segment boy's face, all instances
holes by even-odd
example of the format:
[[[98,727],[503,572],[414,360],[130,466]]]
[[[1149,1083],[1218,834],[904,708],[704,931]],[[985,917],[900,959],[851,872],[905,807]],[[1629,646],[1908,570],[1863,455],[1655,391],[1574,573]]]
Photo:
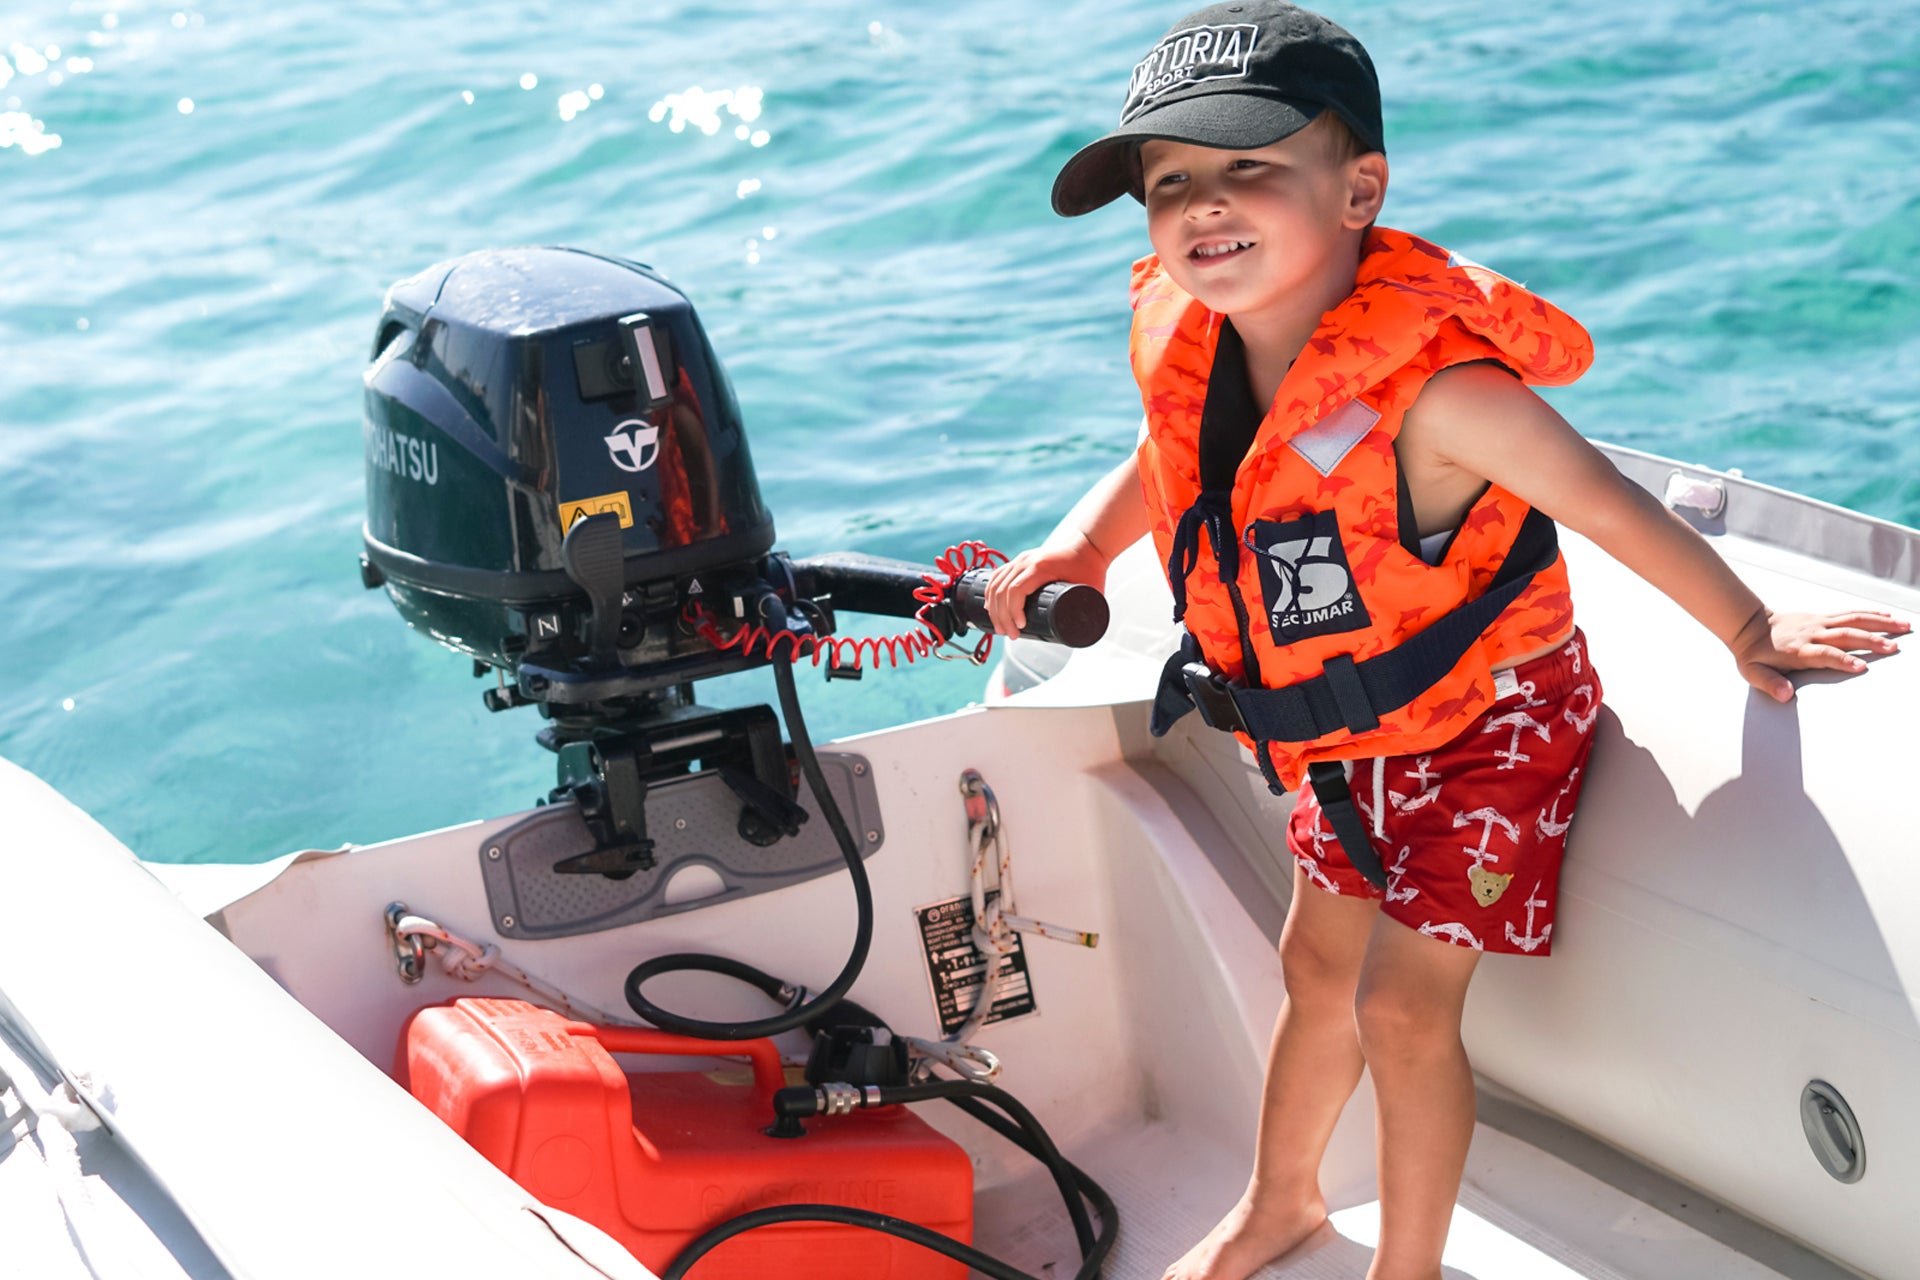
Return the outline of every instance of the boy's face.
[[[1250,318],[1300,297],[1302,288],[1317,297],[1330,273],[1338,270],[1344,233],[1365,228],[1377,213],[1385,190],[1385,157],[1375,153],[1340,161],[1321,128],[1308,127],[1275,144],[1255,150],[1235,151],[1162,140],[1145,141],[1141,154],[1150,241],[1174,283],[1216,312]]]

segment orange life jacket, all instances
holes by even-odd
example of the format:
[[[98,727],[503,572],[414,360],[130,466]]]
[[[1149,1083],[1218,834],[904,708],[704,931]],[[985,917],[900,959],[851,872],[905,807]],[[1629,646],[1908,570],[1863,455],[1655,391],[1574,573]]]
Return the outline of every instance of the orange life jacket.
[[[1200,657],[1207,671],[1187,667],[1188,692],[1212,723],[1234,729],[1259,757],[1270,784],[1293,791],[1311,763],[1423,751],[1449,740],[1495,701],[1490,668],[1563,637],[1572,627],[1572,604],[1550,521],[1496,485],[1475,502],[1436,565],[1423,561],[1393,448],[1403,417],[1431,375],[1452,364],[1494,359],[1529,383],[1555,385],[1575,380],[1592,363],[1592,341],[1578,322],[1511,281],[1410,234],[1376,227],[1364,242],[1355,288],[1323,321],[1287,373],[1227,491],[1201,489],[1200,438],[1217,354],[1224,365],[1215,403],[1237,394],[1250,404],[1237,334],[1222,352],[1223,319],[1176,286],[1152,255],[1134,265],[1131,355],[1148,421],[1138,460],[1152,529],[1190,639],[1170,666],[1162,702],[1183,658]]]

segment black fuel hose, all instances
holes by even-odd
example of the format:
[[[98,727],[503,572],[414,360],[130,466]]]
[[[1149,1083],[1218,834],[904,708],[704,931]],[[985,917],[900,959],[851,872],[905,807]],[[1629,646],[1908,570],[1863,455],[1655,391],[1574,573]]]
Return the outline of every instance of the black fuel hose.
[[[671,953],[644,961],[628,973],[624,986],[625,998],[634,1012],[659,1028],[685,1035],[711,1039],[733,1040],[767,1038],[793,1029],[820,1017],[845,996],[858,977],[870,950],[873,926],[872,893],[858,847],[827,784],[807,732],[799,703],[791,664],[775,662],[773,667],[783,718],[805,778],[843,853],[853,883],[857,913],[856,937],[851,952],[840,974],[812,1000],[792,1006],[781,1014],[753,1021],[713,1022],[683,1017],[654,1005],[641,992],[642,984],[663,972],[689,970],[717,972],[753,981],[738,970],[751,968],[720,957],[697,953]]]
[[[1075,1280],[1096,1280],[1116,1240],[1118,1220],[1117,1208],[1108,1193],[1078,1166],[1061,1157],[1060,1162],[1078,1189],[1092,1204],[1101,1221],[1101,1227],[1090,1252],[1083,1247],[1083,1263],[1075,1275]],[[1044,1159],[1037,1146],[1022,1128],[977,1100],[967,1097],[951,1097],[949,1101],[1038,1159]]]
[[[831,1204],[793,1204],[752,1211],[724,1222],[692,1241],[661,1274],[661,1280],[681,1280],[703,1256],[730,1238],[758,1227],[790,1222],[826,1222],[867,1228],[890,1234],[960,1261],[995,1280],[1040,1280],[1036,1277],[911,1221],[872,1211]]]
[[[1097,1280],[1117,1237],[1118,1213],[1110,1196],[1088,1175],[1063,1157],[1032,1113],[1001,1089],[976,1082],[940,1079],[927,1084],[881,1088],[879,1106],[941,1098],[951,1102],[1046,1164],[1066,1199],[1084,1258],[1073,1280]],[[830,1222],[880,1231],[956,1259],[997,1280],[1042,1280],[927,1228],[890,1215],[839,1205],[806,1204],[769,1207],[730,1219],[690,1242],[662,1274],[662,1280],[680,1280],[705,1254],[736,1235],[758,1227],[788,1222]],[[1097,1238],[1089,1226],[1080,1195],[1091,1201],[1102,1222]],[[795,1086],[780,1093],[795,1096],[812,1091]]]
[[[1036,1116],[1016,1099],[998,1087],[978,1081],[938,1079],[918,1085],[879,1086],[873,1090],[879,1105],[895,1105],[929,1100],[978,1101],[991,1104],[1005,1113],[1028,1141],[1019,1143],[1047,1167],[1067,1208],[1082,1256],[1090,1255],[1095,1247],[1095,1235],[1065,1160]],[[806,1086],[791,1086],[776,1094],[776,1114],[783,1113],[781,1094],[796,1098],[814,1091]]]

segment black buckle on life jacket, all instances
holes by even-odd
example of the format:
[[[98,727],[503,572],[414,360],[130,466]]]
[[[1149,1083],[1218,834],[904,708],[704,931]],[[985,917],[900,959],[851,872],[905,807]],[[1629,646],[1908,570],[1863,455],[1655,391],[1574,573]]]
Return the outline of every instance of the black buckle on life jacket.
[[[1239,707],[1234,700],[1232,687],[1201,662],[1188,662],[1180,670],[1192,701],[1205,722],[1212,728],[1247,733],[1248,729]]]

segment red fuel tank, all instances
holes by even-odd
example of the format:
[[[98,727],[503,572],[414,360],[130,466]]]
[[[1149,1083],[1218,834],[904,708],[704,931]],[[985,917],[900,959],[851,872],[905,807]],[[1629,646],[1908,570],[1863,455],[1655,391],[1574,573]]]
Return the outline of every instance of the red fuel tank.
[[[469,998],[417,1011],[403,1032],[396,1074],[415,1096],[542,1202],[591,1222],[618,1240],[649,1268],[662,1272],[685,1245],[710,1228],[749,1210],[789,1203],[836,1203],[905,1218],[963,1243],[972,1243],[972,1168],[965,1151],[902,1106],[809,1121],[803,1138],[770,1138],[773,1092],[787,1082],[771,1041],[712,1042],[650,1029],[594,1026],[514,999]],[[966,1280],[966,1265],[882,1233],[836,1224],[785,1224],[754,1229],[722,1244],[693,1268],[691,1280]],[[750,1056],[753,1070],[729,1066],[709,1071],[624,1072],[611,1054]]]

